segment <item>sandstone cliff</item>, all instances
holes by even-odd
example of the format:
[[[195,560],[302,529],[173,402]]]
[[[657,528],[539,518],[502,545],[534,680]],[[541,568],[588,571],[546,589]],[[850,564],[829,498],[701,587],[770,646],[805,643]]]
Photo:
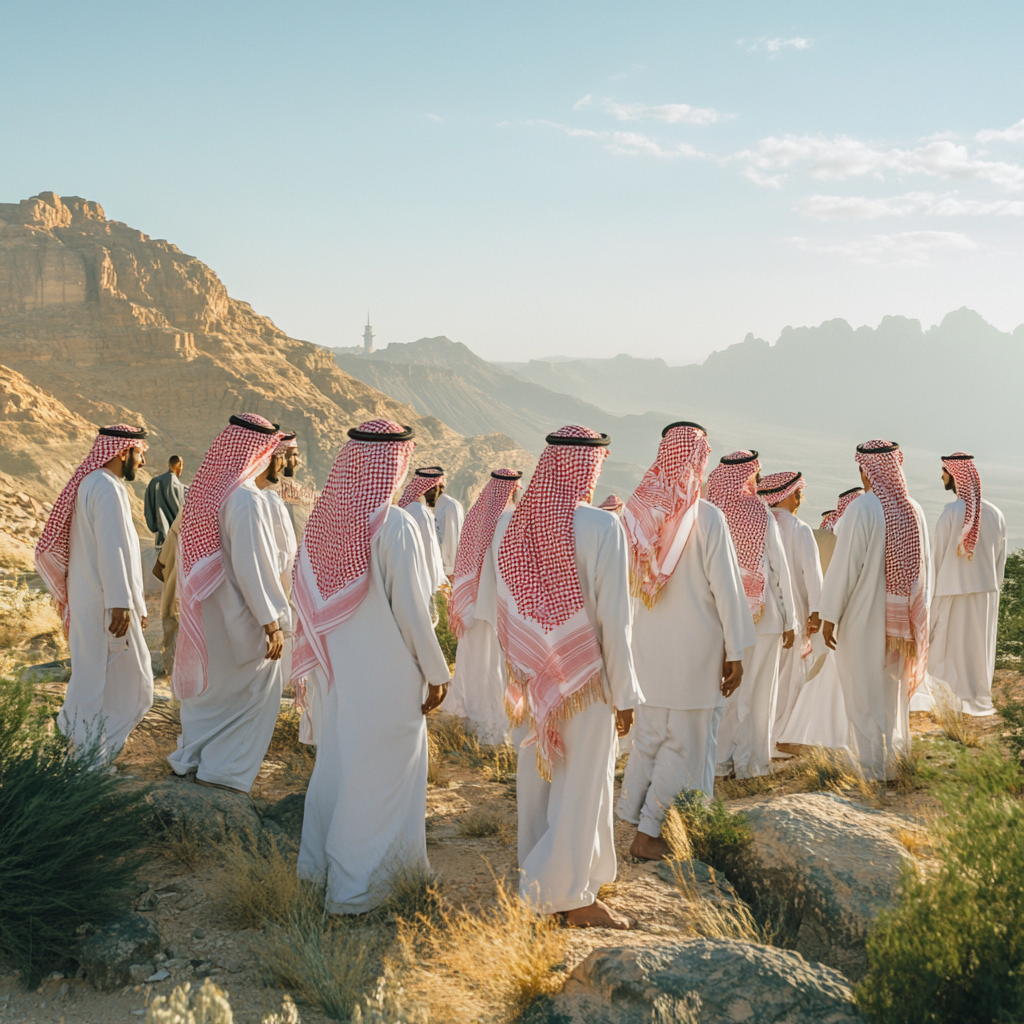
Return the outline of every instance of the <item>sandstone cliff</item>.
[[[320,487],[349,426],[378,415],[415,425],[419,439],[415,463],[441,463],[450,469],[453,493],[464,498],[483,483],[491,467],[505,464],[527,469],[534,460],[509,437],[499,434],[465,438],[436,418],[425,417],[338,369],[329,350],[291,338],[248,304],[231,298],[215,273],[200,260],[107,216],[97,202],[45,192],[19,203],[0,204],[0,361],[33,387],[37,405],[46,391],[57,421],[65,421],[66,452],[39,455],[39,464],[2,469],[45,496],[66,479],[65,469],[86,451],[90,425],[121,420],[142,423],[151,431],[150,469],[160,473],[172,451],[184,456],[189,477],[211,441],[233,412],[253,411],[298,432],[310,475]]]

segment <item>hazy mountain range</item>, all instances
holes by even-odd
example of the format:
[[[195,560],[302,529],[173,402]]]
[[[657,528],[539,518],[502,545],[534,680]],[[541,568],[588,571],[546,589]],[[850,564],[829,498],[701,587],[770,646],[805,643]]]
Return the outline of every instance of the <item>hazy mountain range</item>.
[[[612,451],[598,496],[612,489],[627,496],[655,454],[662,425],[674,419],[692,419],[707,425],[715,459],[736,448],[758,448],[766,473],[788,468],[802,469],[808,479],[808,521],[833,504],[837,492],[858,482],[852,453],[856,443],[873,437],[893,438],[903,445],[910,488],[934,520],[948,496],[940,489],[938,456],[956,450],[972,451],[981,469],[985,494],[1004,509],[1015,543],[1024,543],[1024,427],[1019,409],[1024,390],[1024,324],[1011,334],[998,330],[966,307],[947,315],[940,324],[925,331],[918,320],[887,316],[877,328],[853,328],[842,319],[807,328],[786,328],[774,345],[751,336],[695,365],[671,367],[663,361],[621,355],[611,359],[550,360],[496,364],[481,359],[464,345],[441,337],[390,346],[370,355],[335,354],[337,363],[348,373],[426,415],[436,416],[462,433],[506,433],[529,451],[539,452],[545,433],[567,422],[578,422],[612,434]]]

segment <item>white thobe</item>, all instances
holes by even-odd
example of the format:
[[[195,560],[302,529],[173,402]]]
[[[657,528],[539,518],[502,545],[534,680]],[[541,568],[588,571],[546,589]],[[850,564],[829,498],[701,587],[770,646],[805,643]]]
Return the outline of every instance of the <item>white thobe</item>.
[[[550,783],[539,774],[534,748],[519,749],[517,774],[518,840],[521,897],[543,912],[567,911],[593,904],[601,886],[614,880],[616,873],[613,827],[613,800],[615,737],[615,710],[634,708],[644,700],[634,669],[630,646],[631,620],[626,536],[618,518],[604,510],[582,505],[575,510],[573,528],[575,559],[586,612],[602,650],[601,680],[604,699],[559,724],[566,755],[553,763]],[[494,567],[506,525],[500,523],[491,547]],[[513,732],[513,743],[519,748],[528,730],[525,725]]]
[[[102,763],[113,759],[153,704],[153,680],[151,660],[141,624],[147,613],[142,575],[140,543],[133,524],[127,491],[122,481],[103,467],[88,474],[80,484],[71,523],[68,572],[69,640],[72,672],[57,723],[62,733],[72,739],[75,747],[83,751],[95,743]],[[109,631],[113,608],[129,609],[130,621],[126,635],[118,640]]]
[[[930,685],[946,686],[961,700],[964,713],[977,716],[994,714],[991,691],[995,662],[999,602],[1007,552],[1007,537],[1004,517],[997,507],[983,499],[978,538],[971,558],[958,553],[965,512],[964,500],[958,498],[945,506],[939,518],[932,547],[935,582],[930,618],[931,632],[928,659],[928,686],[921,687],[911,700],[911,710],[931,710],[933,703]]]
[[[441,588],[446,579],[440,548],[437,539],[434,511],[420,500],[416,500],[408,505],[405,510],[413,519],[420,531],[424,550],[431,595]]]
[[[892,755],[909,753],[909,692],[904,677],[904,656],[886,653],[885,604],[885,521],[881,502],[872,491],[854,499],[836,525],[836,545],[823,586],[819,613],[822,620],[836,624],[835,667],[838,673],[850,726],[850,747],[868,779],[885,779],[893,777]],[[921,566],[925,605],[929,599],[930,563],[926,521],[919,505],[910,498],[916,516],[921,544]]]
[[[290,680],[292,657],[294,645],[294,631],[297,620],[295,612],[290,603],[292,583],[292,573],[298,545],[292,518],[289,508],[276,490],[267,489],[262,492],[267,502],[277,553],[281,582],[285,593],[289,598],[289,605],[286,618],[281,621],[281,626],[285,633],[285,645],[281,660],[282,666],[282,678],[285,684]]]
[[[781,650],[773,745],[784,729],[814,660],[810,652],[804,657],[806,625],[811,614],[818,611],[823,576],[814,535],[812,528],[786,509],[771,509],[777,523],[790,572],[796,619],[796,636],[793,648]]]
[[[281,584],[278,557],[267,500],[251,480],[239,485],[219,509],[219,524],[225,579],[201,605],[208,662],[206,691],[181,702],[182,733],[169,760],[175,773],[182,775],[197,767],[197,779],[249,793],[268,749],[279,712],[283,681],[282,662],[267,660],[265,625],[286,620],[289,605]]]
[[[436,533],[440,548],[444,572],[448,577],[454,574],[456,557],[465,515],[462,503],[443,492],[437,497],[433,511],[435,517]]]
[[[453,682],[445,701],[445,710],[467,720],[481,743],[496,745],[509,740],[509,723],[504,703],[504,694],[507,676],[505,658],[498,641],[494,613],[496,606],[494,590],[496,577],[492,551],[489,546],[485,554],[481,570],[474,614],[458,644]],[[500,515],[497,528],[503,533],[513,513],[510,507]]]
[[[727,704],[720,727],[717,774],[726,775],[733,769],[738,779],[769,774],[771,764],[771,735],[774,724],[778,690],[779,666],[783,632],[797,629],[790,573],[775,517],[769,514],[762,565],[765,582],[763,613],[754,628],[756,639],[754,645],[745,649],[743,660],[743,680],[734,700]]]
[[[327,877],[330,912],[362,914],[385,900],[388,875],[401,866],[428,869],[425,833],[427,773],[427,731],[421,706],[427,695],[427,684],[442,685],[449,682],[449,671],[427,612],[431,586],[420,532],[410,514],[392,505],[371,546],[368,592],[352,617],[324,636],[335,678],[328,689],[321,668],[316,669],[320,722],[316,762],[306,795],[298,869],[301,878]]]
[[[717,760],[718,728],[727,701],[721,691],[723,660],[742,661],[744,649],[755,644],[754,627],[743,588],[734,546],[724,514],[713,504],[700,500],[694,525],[673,574],[661,589],[656,605],[649,609],[640,601],[634,602],[633,652],[637,675],[647,702],[637,709],[635,733],[616,813],[650,836],[659,836],[663,815],[680,791],[698,789],[711,797]]]

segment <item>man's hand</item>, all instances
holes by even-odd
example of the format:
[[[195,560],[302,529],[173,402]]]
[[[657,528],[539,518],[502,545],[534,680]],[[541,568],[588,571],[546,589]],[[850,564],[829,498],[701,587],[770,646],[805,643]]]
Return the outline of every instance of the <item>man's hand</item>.
[[[720,687],[723,696],[727,698],[731,696],[741,684],[743,673],[742,661],[723,661],[722,676],[722,681]]]
[[[130,610],[126,608],[113,608],[111,611],[111,622],[109,627],[109,631],[114,637],[119,638],[123,637],[127,633],[130,622]]]
[[[619,737],[625,737],[631,730],[634,723],[635,710],[632,708],[615,711],[616,725],[616,732]]]
[[[429,689],[427,700],[421,706],[421,710],[424,715],[437,708],[441,705],[445,698],[449,688],[449,684],[436,685],[428,683]]]
[[[266,659],[275,661],[280,659],[283,653],[284,645],[284,633],[276,619],[275,621],[263,627],[267,638],[267,646]]]
[[[163,564],[158,558],[155,562],[151,573],[160,581],[164,583],[164,578],[165,568]]]
[[[144,632],[147,627],[148,623],[148,616],[144,616],[141,620],[141,626]]]
[[[782,645],[783,649],[789,650],[794,646],[795,638],[795,630],[786,630],[783,634]]]
[[[807,621],[807,628],[809,635],[814,635],[820,631],[822,623],[818,612],[814,612],[809,617]]]
[[[824,621],[822,628],[822,636],[827,647],[832,650],[836,650],[835,624],[829,621]]]

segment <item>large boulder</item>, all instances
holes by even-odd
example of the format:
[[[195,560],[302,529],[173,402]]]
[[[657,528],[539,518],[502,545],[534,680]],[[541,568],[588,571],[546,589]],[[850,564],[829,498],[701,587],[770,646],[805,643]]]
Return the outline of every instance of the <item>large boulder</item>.
[[[879,912],[894,905],[903,864],[910,856],[894,834],[901,820],[834,795],[816,793],[791,795],[755,801],[742,807],[754,834],[754,842],[732,857],[725,867],[731,881],[760,918],[771,921],[780,942],[797,950],[807,958],[834,967],[853,980],[859,979],[867,970],[866,931]]]
[[[839,973],[823,965],[809,963],[796,952],[725,939],[695,938],[663,941],[651,946],[598,948],[572,972],[561,994],[536,1008],[530,1016],[531,1024],[649,1024],[653,1021],[675,1024],[850,1024],[863,1020],[856,1010],[850,986]]]
[[[155,922],[150,918],[127,910],[83,941],[78,960],[92,986],[102,991],[115,991],[152,972],[151,965],[144,972],[138,969],[149,964],[161,950],[161,934]]]
[[[201,786],[193,781],[172,775],[153,785],[146,798],[151,805],[157,826],[164,830],[179,828],[191,830],[198,840],[219,841],[233,834],[243,838],[249,835],[258,836],[262,830],[261,821],[252,800],[246,795],[227,790]]]

